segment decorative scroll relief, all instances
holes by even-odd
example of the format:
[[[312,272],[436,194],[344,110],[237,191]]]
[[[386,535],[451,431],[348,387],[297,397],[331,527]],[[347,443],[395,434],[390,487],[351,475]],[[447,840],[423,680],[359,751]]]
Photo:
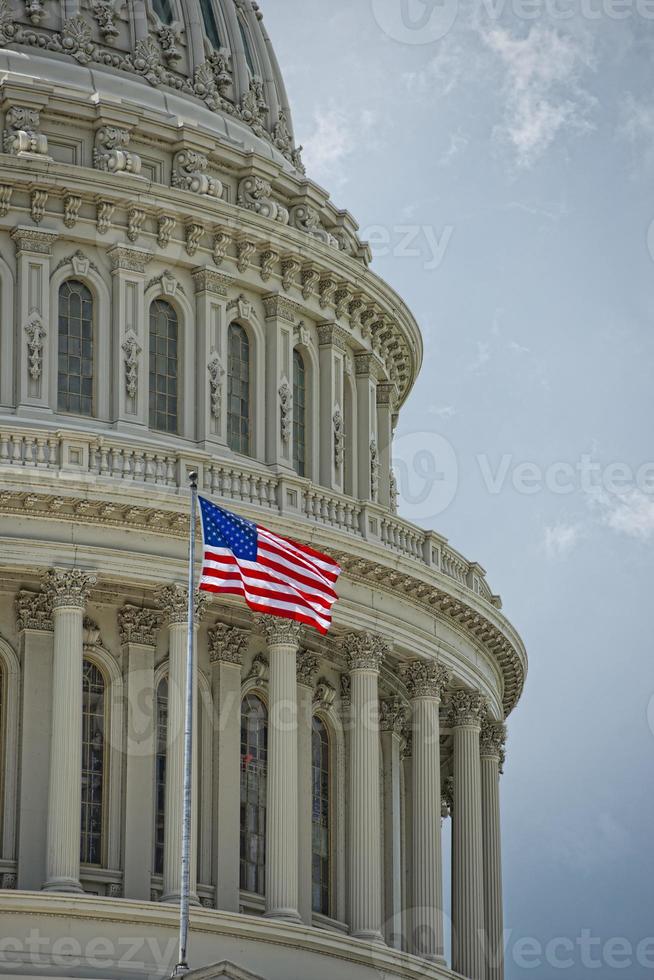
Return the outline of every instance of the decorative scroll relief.
[[[237,202],[238,206],[252,211],[268,219],[287,225],[289,221],[289,211],[272,198],[272,188],[269,182],[258,176],[251,176],[243,179],[239,184]]]
[[[142,352],[142,348],[134,331],[130,329],[122,345],[122,349],[125,356],[125,387],[127,395],[134,400],[138,396],[138,381],[139,359]]]
[[[79,217],[79,213],[82,205],[82,198],[77,195],[67,194],[64,199],[64,226],[70,229],[74,228],[77,223]]]
[[[17,156],[28,155],[47,157],[48,153],[48,146],[47,137],[40,133],[40,114],[38,110],[21,106],[11,106],[6,113],[3,140],[3,149],[5,153]]]
[[[130,140],[130,134],[128,130],[113,126],[105,126],[96,131],[94,151],[94,165],[96,169],[115,174],[123,173],[138,176],[141,172],[141,157],[127,150]]]
[[[340,469],[344,460],[345,436],[343,414],[338,406],[334,413],[332,422],[333,428],[334,450],[334,461],[337,468]]]
[[[293,227],[307,234],[327,246],[338,249],[339,245],[337,239],[324,229],[320,221],[320,216],[316,210],[306,205],[301,204],[292,208],[290,214],[290,222]]]
[[[280,406],[280,433],[283,444],[287,444],[290,441],[292,429],[292,419],[293,397],[291,388],[287,380],[283,379],[278,391]]]
[[[223,379],[225,375],[225,371],[220,357],[216,351],[213,351],[208,366],[210,389],[210,396],[211,414],[219,426],[221,421],[221,409],[223,385]]]
[[[178,152],[174,157],[172,173],[172,186],[181,189],[197,194],[221,199],[223,192],[223,185],[219,179],[209,176],[206,172],[208,165],[207,157],[196,151],[185,149]]]
[[[379,490],[379,470],[380,466],[378,449],[376,440],[372,439],[370,443],[370,464],[371,486],[371,498],[373,502],[377,501]]]
[[[46,329],[40,316],[34,313],[24,328],[27,337],[28,359],[29,362],[28,367],[30,377],[33,381],[38,382],[42,375],[42,364],[44,341],[47,335]]]

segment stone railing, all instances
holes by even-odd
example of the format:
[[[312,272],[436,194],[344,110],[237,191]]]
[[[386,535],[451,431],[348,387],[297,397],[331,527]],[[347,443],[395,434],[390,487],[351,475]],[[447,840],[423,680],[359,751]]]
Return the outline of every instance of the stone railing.
[[[19,469],[33,472],[37,483],[39,473],[57,473],[58,477],[96,481],[117,481],[143,487],[152,486],[175,492],[188,487],[188,473],[198,470],[200,490],[220,499],[275,514],[298,518],[380,545],[395,554],[434,569],[498,608],[502,605],[489,588],[482,567],[469,562],[434,531],[426,531],[377,505],[339,494],[292,475],[273,474],[264,466],[253,461],[217,459],[209,454],[195,451],[184,452],[153,443],[141,443],[135,438],[70,431],[47,432],[10,425],[0,425],[0,475]]]

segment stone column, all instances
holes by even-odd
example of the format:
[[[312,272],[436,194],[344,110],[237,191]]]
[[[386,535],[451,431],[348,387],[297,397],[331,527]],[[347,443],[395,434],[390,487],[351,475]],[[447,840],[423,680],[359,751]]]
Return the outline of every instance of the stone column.
[[[154,763],[156,751],[156,697],[154,673],[154,657],[157,632],[162,618],[160,611],[126,605],[118,611],[118,621],[126,678],[127,728],[125,771],[124,822],[124,881],[123,892],[126,899],[150,901],[153,862]]]
[[[312,769],[313,696],[319,658],[306,651],[301,651],[298,656],[297,665],[298,733],[298,833],[299,855],[299,911],[302,921],[307,925],[312,925],[312,804],[313,800]]]
[[[481,724],[486,712],[486,702],[482,695],[477,692],[456,691],[451,698],[451,720],[454,736],[454,771],[452,843],[452,969],[470,980],[485,980],[483,947],[484,919],[480,739]]]
[[[80,874],[82,723],[83,618],[87,599],[96,580],[95,576],[77,569],[51,569],[44,577],[44,588],[52,602],[54,637],[52,686],[52,711],[47,828],[45,891],[81,892]]]
[[[112,420],[116,429],[120,431],[142,431],[149,427],[149,311],[145,309],[145,268],[152,258],[152,253],[135,246],[115,245],[107,253],[112,265],[112,303],[113,317],[112,330],[113,336],[112,351],[113,365]]]
[[[184,747],[188,608],[188,589],[180,585],[171,585],[160,590],[156,599],[163,611],[169,634],[168,703],[164,836],[164,865],[162,902],[178,902],[180,898],[184,771]],[[197,760],[197,711],[198,705],[196,656],[196,672],[193,683],[194,695],[192,817],[192,827],[197,827],[197,787],[198,783]],[[190,889],[193,900],[197,901],[197,833],[193,833],[192,840],[190,875]],[[200,619],[207,602],[207,596],[196,592],[194,625],[197,651],[197,635]]]
[[[413,953],[432,962],[444,964],[443,888],[442,883],[440,728],[439,712],[442,693],[449,681],[449,674],[440,664],[416,661],[406,666],[405,679],[411,700],[413,744],[412,787],[413,811],[413,883],[411,900]]]
[[[378,691],[378,678],[387,647],[382,637],[368,633],[348,635],[343,642],[343,649],[348,659],[351,681],[351,725],[349,783],[349,901],[350,931],[354,937],[373,942],[383,942],[382,933],[381,816],[380,811],[380,753]]]
[[[402,897],[403,914],[402,919],[402,950],[407,953],[412,951],[411,935],[412,925],[412,919],[410,905],[410,897],[412,893],[412,843],[413,839],[412,828],[413,824],[412,805],[412,775],[413,769],[412,754],[413,750],[412,739],[412,733],[409,725],[404,725],[401,755],[404,789],[402,853],[403,858]]]
[[[504,760],[504,748],[506,740],[506,730],[504,724],[486,721],[481,729],[481,768],[483,859],[486,954],[486,980],[504,980],[504,929],[502,883],[500,808],[499,782]]]
[[[380,702],[380,722],[383,774],[384,905],[385,912],[384,939],[390,947],[400,949],[403,931],[402,914],[402,867],[401,808],[401,762],[402,734],[407,710],[398,697]]]
[[[196,391],[197,443],[200,448],[213,453],[217,446],[227,446],[227,395],[226,374],[228,365],[227,338],[227,288],[228,278],[212,268],[201,267],[194,270],[192,274],[196,292],[196,332],[197,352]]]
[[[211,666],[214,713],[213,726],[213,753],[214,761],[213,784],[213,881],[216,891],[216,906],[220,911],[239,912],[240,795],[238,789],[240,782],[241,674],[243,653],[248,647],[249,634],[245,631],[219,623],[209,633],[209,647]]]
[[[21,705],[20,709],[21,729],[19,764],[20,779],[18,797],[18,812],[20,816],[20,832],[18,842],[17,889],[34,891],[40,889],[46,877],[46,841],[43,829],[47,822],[50,743],[51,735],[53,640],[52,610],[50,596],[44,592],[20,591],[16,598],[16,614],[22,666]]]
[[[270,667],[269,700],[266,863],[266,916],[293,922],[300,922],[298,884],[299,859],[298,836],[298,731],[296,663],[301,628],[298,623],[270,616],[261,618],[260,624],[266,636]]]

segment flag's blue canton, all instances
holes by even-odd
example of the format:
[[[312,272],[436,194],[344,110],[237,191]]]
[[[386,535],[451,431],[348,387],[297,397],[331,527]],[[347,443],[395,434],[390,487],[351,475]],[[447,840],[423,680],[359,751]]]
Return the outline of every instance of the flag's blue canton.
[[[256,561],[258,548],[258,532],[255,524],[228,511],[221,509],[204,498],[200,498],[205,547],[229,548],[236,558],[251,561]]]

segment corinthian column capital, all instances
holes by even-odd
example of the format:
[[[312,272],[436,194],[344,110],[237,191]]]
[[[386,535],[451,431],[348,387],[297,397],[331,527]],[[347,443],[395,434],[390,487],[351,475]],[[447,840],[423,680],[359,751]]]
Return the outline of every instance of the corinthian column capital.
[[[163,619],[161,611],[138,607],[128,604],[118,610],[118,621],[121,645],[136,644],[155,647],[157,632]]]
[[[187,623],[188,619],[188,588],[178,584],[162,587],[157,593],[156,601],[163,611],[163,620],[167,625]],[[207,595],[196,590],[194,600],[194,617],[195,625],[198,625],[206,609],[209,600]]]
[[[249,634],[245,630],[219,623],[209,631],[209,646],[210,660],[212,664],[221,663],[226,663],[238,666],[242,665],[243,656],[248,644]]]
[[[502,723],[485,720],[482,725],[480,739],[480,753],[482,758],[494,758],[502,764],[505,759],[505,748],[507,735],[506,730],[506,726]]]
[[[290,646],[297,647],[299,643],[301,634],[302,626],[297,622],[273,616],[259,616],[256,621],[259,629],[264,633],[268,646]]]
[[[53,609],[70,607],[84,609],[92,588],[98,582],[95,574],[76,569],[49,569],[43,577],[43,590],[48,596]]]
[[[453,727],[481,727],[487,713],[488,705],[486,698],[479,692],[471,692],[459,690],[452,693],[450,699],[450,707],[451,723]]]
[[[390,651],[389,645],[381,635],[368,632],[361,633],[350,633],[342,640],[342,647],[346,657],[350,671],[363,670],[379,673],[385,657],[387,657]]]
[[[298,651],[296,670],[297,684],[313,690],[319,663],[318,657],[305,650]]]
[[[17,593],[15,604],[17,623],[19,632],[30,630],[49,632],[53,631],[52,608],[52,599],[47,591],[33,592],[24,590]]]
[[[406,685],[411,699],[426,698],[441,700],[444,691],[449,683],[451,675],[442,665],[434,662],[420,661],[413,661],[402,668],[401,673]]]

